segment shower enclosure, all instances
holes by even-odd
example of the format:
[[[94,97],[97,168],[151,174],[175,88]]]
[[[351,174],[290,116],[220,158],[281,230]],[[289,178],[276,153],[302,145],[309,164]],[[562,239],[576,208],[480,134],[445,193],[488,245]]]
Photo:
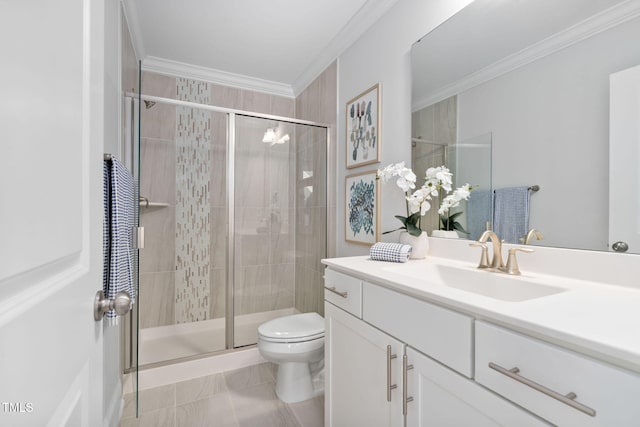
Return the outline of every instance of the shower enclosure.
[[[322,311],[322,269],[319,260],[326,256],[328,127],[318,123],[213,106],[210,83],[175,78],[175,92],[167,91],[168,97],[143,95],[139,108],[140,196],[140,223],[145,229],[145,244],[139,259],[138,342],[131,349],[138,348],[137,361],[138,366],[154,366],[257,343],[257,326],[272,318],[299,312]]]

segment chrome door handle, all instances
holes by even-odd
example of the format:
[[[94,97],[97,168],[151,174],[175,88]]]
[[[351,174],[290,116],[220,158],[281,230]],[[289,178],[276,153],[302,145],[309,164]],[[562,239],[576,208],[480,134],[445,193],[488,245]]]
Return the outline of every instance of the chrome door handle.
[[[575,393],[571,392],[565,395],[559,393],[518,374],[519,372],[519,368],[515,367],[511,369],[504,368],[492,362],[489,362],[489,367],[508,377],[517,381],[561,402],[590,416],[595,417],[597,411],[576,401],[577,396]]]
[[[343,292],[336,290],[336,286],[330,287],[325,286],[325,289],[346,299],[348,296],[348,292]]]
[[[391,403],[391,391],[397,388],[397,384],[391,384],[391,360],[397,358],[397,355],[391,353],[392,350],[391,345],[387,345],[387,360],[386,358],[387,364],[387,401]]]
[[[94,301],[94,319],[98,321],[102,320],[105,314],[110,310],[114,310],[119,317],[125,315],[131,310],[131,299],[128,293],[124,291],[119,292],[114,299],[105,298],[104,292],[100,289],[96,294]]]
[[[408,364],[408,358],[405,353],[403,356],[403,404],[402,413],[406,418],[407,413],[407,409],[408,403],[413,401],[415,399],[411,396],[407,396],[408,392],[407,387],[408,389],[408,370],[414,369],[414,366]]]

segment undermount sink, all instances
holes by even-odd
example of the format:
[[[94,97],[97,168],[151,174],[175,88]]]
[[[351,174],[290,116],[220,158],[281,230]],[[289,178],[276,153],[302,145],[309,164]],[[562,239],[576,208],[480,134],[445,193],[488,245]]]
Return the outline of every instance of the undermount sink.
[[[385,268],[385,270],[401,276],[405,276],[431,283],[445,286],[481,295],[499,300],[513,302],[524,301],[551,295],[566,291],[564,288],[549,285],[545,285],[530,281],[522,277],[472,268],[457,267],[419,262],[410,262],[402,265]]]

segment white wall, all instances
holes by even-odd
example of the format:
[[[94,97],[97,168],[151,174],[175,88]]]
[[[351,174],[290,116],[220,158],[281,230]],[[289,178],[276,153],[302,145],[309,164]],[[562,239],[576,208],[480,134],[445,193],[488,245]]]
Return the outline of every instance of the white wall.
[[[399,0],[393,8],[375,24],[355,43],[339,57],[338,80],[337,190],[337,256],[344,256],[368,254],[369,247],[345,242],[345,197],[344,180],[346,175],[376,169],[393,162],[405,161],[409,165],[411,157],[411,84],[410,49],[414,42],[468,4],[471,0]],[[346,102],[377,82],[381,83],[382,116],[381,131],[381,163],[354,169],[346,169],[345,112]],[[398,228],[399,224],[394,215],[405,214],[403,194],[392,182],[381,187],[380,225],[382,231]],[[397,241],[397,233],[381,236],[386,241]]]

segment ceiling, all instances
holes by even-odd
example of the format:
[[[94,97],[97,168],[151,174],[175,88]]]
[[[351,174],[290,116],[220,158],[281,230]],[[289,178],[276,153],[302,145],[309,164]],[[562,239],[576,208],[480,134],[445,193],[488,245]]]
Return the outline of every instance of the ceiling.
[[[234,86],[241,86],[287,96],[295,96],[386,12],[398,0],[198,0],[124,0],[125,12],[137,55],[143,60],[143,69],[198,78]]]

